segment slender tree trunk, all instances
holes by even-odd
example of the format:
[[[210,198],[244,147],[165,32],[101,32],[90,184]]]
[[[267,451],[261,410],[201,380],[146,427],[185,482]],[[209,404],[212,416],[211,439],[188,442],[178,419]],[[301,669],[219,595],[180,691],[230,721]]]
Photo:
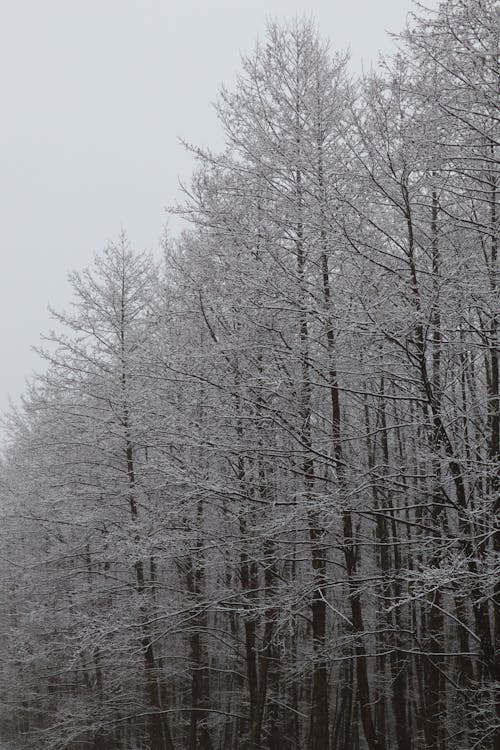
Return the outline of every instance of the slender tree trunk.
[[[351,614],[351,619],[355,641],[354,650],[356,658],[358,694],[362,724],[369,750],[379,750],[382,746],[375,729],[370,695],[367,658],[366,649],[363,640],[364,627],[362,613],[361,597],[359,589],[360,582],[357,575],[358,563],[352,516],[350,509],[342,512],[343,530],[343,549],[346,567]],[[347,496],[348,485],[346,476],[341,433],[341,415],[339,391],[334,353],[334,333],[332,320],[327,318],[327,342],[330,359],[329,384],[332,419],[332,437],[333,451],[338,483],[344,497]],[[322,259],[323,281],[323,289],[326,305],[330,308],[331,296],[327,256],[323,254]]]
[[[150,739],[151,750],[174,750],[170,729],[166,715],[162,710],[161,693],[157,674],[153,643],[148,622],[147,606],[145,602],[146,586],[143,560],[138,556],[134,565],[136,576],[136,588],[138,593],[142,598],[141,610],[142,622],[142,647],[144,659],[146,690],[148,696],[150,711],[148,731]],[[125,453],[129,495],[129,504],[132,521],[135,525],[138,520],[138,507],[136,497],[136,483],[133,446],[131,438],[129,408],[127,398],[127,378],[125,370],[125,318],[124,307],[125,291],[122,286],[121,341],[122,365],[122,375],[121,379],[123,403],[122,420],[125,438]],[[138,534],[135,534],[135,544],[139,542]]]

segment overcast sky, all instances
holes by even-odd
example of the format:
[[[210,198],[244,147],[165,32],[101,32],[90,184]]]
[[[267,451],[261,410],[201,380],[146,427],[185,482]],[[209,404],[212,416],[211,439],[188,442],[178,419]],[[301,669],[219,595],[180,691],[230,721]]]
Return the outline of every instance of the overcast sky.
[[[47,303],[58,309],[66,307],[70,296],[66,273],[89,264],[93,256],[124,227],[135,248],[157,250],[166,218],[165,207],[176,201],[179,177],[189,177],[193,161],[177,138],[201,145],[221,146],[221,133],[211,106],[222,81],[231,86],[238,70],[240,52],[250,51],[264,30],[267,17],[282,18],[312,13],[335,49],[351,48],[353,70],[377,60],[378,52],[393,49],[386,31],[401,30],[412,0],[138,0],[0,0],[0,253],[1,257],[0,290],[1,349],[0,366],[0,410],[7,408],[8,394],[16,401],[32,371],[42,366],[31,348],[51,326]]]

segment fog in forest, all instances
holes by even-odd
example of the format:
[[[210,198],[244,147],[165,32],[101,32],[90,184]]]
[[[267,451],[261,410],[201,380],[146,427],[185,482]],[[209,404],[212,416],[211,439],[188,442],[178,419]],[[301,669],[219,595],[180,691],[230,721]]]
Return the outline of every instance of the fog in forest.
[[[101,214],[88,231],[74,224],[75,247],[89,241],[87,260],[72,267],[63,306],[53,301],[43,340],[36,339],[38,372],[27,380],[23,398],[5,414],[0,471],[0,745],[10,750],[500,750],[500,614],[499,517],[500,463],[498,194],[499,34],[500,5],[494,0],[449,0],[426,7],[416,5],[375,66],[356,67],[313,15],[283,14],[258,26],[213,99],[213,113],[199,142],[181,134],[189,171],[167,197],[170,213],[138,211],[108,239]],[[146,185],[149,167],[116,134],[117,150],[139,160]],[[41,283],[54,262],[42,231],[35,249],[48,262]],[[89,108],[88,123],[99,134],[99,106]],[[130,99],[121,114],[136,118],[141,104]],[[27,310],[30,296],[18,286],[16,305]],[[69,268],[70,250],[56,261],[63,276]],[[14,312],[5,341],[16,348]],[[140,139],[148,140],[147,121],[137,118]],[[88,240],[101,230],[101,251]],[[95,174],[96,196],[108,193]],[[37,225],[25,216],[34,243]],[[23,191],[21,164],[14,190]],[[95,39],[113,41],[100,28]]]

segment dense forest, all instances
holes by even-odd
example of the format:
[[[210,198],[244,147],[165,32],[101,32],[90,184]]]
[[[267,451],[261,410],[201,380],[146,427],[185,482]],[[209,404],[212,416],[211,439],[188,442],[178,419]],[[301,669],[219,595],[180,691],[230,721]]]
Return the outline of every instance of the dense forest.
[[[268,23],[266,36],[243,61],[234,91],[222,89],[216,105],[226,144],[222,154],[190,146],[197,167],[175,211],[188,222],[178,238],[165,237],[161,260],[131,249],[125,234],[96,257],[93,267],[70,275],[74,301],[68,312],[53,311],[54,327],[42,347],[47,369],[33,380],[19,409],[8,416],[8,435],[0,467],[0,736],[9,748],[72,750],[498,750],[500,746],[499,662],[494,649],[500,635],[498,514],[500,473],[498,190],[499,6],[494,0],[448,0],[432,11],[419,8],[396,41],[398,51],[357,80],[349,74],[347,55],[332,53],[313,21]]]

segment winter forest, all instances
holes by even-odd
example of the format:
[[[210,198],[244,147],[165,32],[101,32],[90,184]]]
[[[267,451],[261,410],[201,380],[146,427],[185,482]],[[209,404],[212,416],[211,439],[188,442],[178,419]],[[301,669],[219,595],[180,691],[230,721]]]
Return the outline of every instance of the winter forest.
[[[221,90],[216,106],[226,145],[221,154],[191,146],[195,171],[174,211],[188,221],[179,238],[166,236],[161,259],[132,250],[124,234],[97,256],[93,267],[70,274],[74,302],[66,312],[53,311],[54,327],[42,347],[47,369],[33,380],[20,408],[8,416],[8,435],[0,466],[0,738],[10,750],[496,750],[500,748],[499,662],[494,655],[500,632],[497,516],[500,478],[498,187],[499,6],[495,0],[448,0],[432,11],[419,8],[397,40],[397,52],[357,79],[348,72],[346,55],[333,53],[313,21],[271,22],[255,50],[243,58],[235,90]]]

